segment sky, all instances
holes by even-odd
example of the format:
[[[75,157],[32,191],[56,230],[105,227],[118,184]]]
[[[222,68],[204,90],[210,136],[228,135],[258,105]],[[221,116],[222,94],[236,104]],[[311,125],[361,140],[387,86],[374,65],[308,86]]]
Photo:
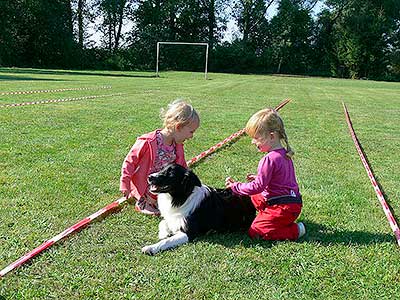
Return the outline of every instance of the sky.
[[[236,24],[236,21],[231,19],[228,23],[227,26],[227,30],[224,37],[221,41],[226,41],[231,42],[238,34],[238,28]],[[278,5],[275,1],[267,11],[267,20],[271,20],[272,17],[276,15],[277,11]],[[325,7],[323,3],[319,2],[318,1],[312,12],[312,16],[315,18],[318,13]]]
[[[95,22],[89,26],[88,31],[90,37],[88,40],[90,44],[94,44],[96,46],[101,46],[101,38],[102,34],[95,29],[101,22],[101,18],[100,17],[95,20]],[[227,29],[222,40],[223,41],[232,42],[236,37],[240,37],[240,33],[238,32],[238,28],[235,20],[232,19],[227,22]],[[273,3],[271,7],[267,11],[267,18],[270,20],[277,12],[277,3]],[[135,24],[131,21],[126,21],[122,28],[122,33],[126,33],[132,30]],[[312,13],[314,17],[323,9],[324,5],[319,1],[314,8]]]

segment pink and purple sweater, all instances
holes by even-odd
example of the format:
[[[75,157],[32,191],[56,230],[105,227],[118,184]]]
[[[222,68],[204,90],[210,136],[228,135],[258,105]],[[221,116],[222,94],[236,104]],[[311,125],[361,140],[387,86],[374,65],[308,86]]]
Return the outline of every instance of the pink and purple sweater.
[[[236,194],[241,195],[250,195],[261,194],[266,199],[279,196],[290,196],[299,197],[300,195],[294,168],[293,161],[286,156],[286,150],[282,147],[281,149],[273,150],[263,157],[260,161],[258,167],[257,175],[254,181],[246,183],[235,182],[232,187],[232,191]]]

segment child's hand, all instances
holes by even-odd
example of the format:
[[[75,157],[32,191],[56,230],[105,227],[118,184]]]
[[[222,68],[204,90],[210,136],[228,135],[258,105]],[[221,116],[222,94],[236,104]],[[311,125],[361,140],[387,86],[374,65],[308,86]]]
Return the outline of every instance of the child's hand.
[[[254,181],[256,177],[256,174],[247,174],[246,179],[248,182]]]
[[[235,181],[230,177],[227,177],[225,180],[225,184],[226,188],[231,188],[231,187]]]
[[[128,190],[123,190],[125,191],[121,191],[123,195],[126,199],[129,199],[130,191]]]

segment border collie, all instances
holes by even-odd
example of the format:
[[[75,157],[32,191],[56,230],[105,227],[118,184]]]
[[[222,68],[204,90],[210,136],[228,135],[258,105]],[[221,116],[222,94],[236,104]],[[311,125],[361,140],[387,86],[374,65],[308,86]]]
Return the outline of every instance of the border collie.
[[[158,205],[162,218],[163,218],[159,225],[159,242],[142,248],[142,253],[153,255],[157,253],[186,243],[210,231],[222,232],[233,231],[247,230],[250,226],[255,217],[256,211],[249,196],[237,196],[227,189],[217,189],[201,184],[200,180],[192,171],[177,164],[170,164],[158,173],[154,173],[149,176],[148,180],[151,192],[158,194]]]

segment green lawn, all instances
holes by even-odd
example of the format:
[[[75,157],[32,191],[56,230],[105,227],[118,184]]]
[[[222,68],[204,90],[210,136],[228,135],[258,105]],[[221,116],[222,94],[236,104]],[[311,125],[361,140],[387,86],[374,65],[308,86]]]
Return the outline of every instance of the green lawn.
[[[160,126],[159,109],[176,98],[185,98],[191,101],[201,115],[201,126],[185,147],[187,160],[243,127],[252,113],[267,106],[275,106],[287,97],[293,100],[280,110],[295,154],[294,161],[304,202],[303,212],[300,218],[306,225],[307,235],[297,242],[280,242],[252,241],[243,233],[205,236],[195,242],[153,257],[141,255],[140,247],[156,241],[159,219],[135,213],[132,205],[124,205],[122,210],[92,224],[87,228],[58,243],[28,263],[0,279],[0,299],[329,299],[396,299],[400,293],[400,250],[350,137],[341,102],[346,102],[356,133],[396,218],[400,221],[400,171],[399,151],[400,83],[293,77],[215,74],[209,74],[210,80],[204,80],[201,73],[168,72],[155,79],[152,73],[126,72],[78,72],[26,69],[0,69],[0,92],[89,87],[94,89],[37,94],[0,96],[0,105],[53,99],[122,93],[116,96],[71,102],[0,108],[0,269],[78,221],[119,198],[119,176],[122,162],[137,136]],[[246,136],[194,166],[195,171],[205,184],[222,187],[227,175],[243,181],[247,172],[255,172],[260,155]],[[111,89],[95,89],[102,86],[111,86]]]

